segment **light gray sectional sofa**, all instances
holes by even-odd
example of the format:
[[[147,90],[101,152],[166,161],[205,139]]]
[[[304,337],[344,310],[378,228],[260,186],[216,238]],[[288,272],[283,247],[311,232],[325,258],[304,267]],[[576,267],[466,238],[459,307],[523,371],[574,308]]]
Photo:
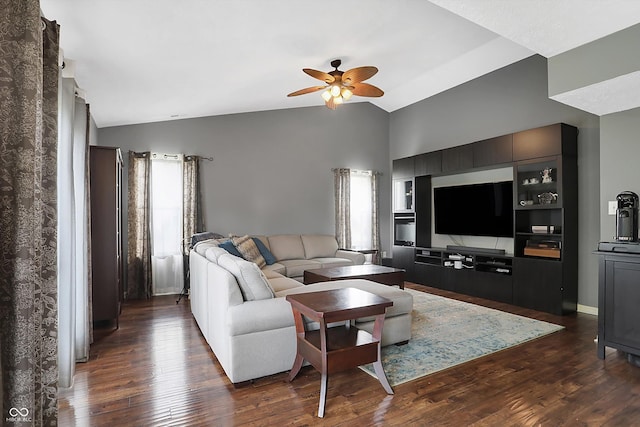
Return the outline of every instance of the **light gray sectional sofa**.
[[[338,251],[334,236],[308,235],[259,236],[275,258],[275,262],[260,269],[258,265],[230,254],[219,246],[219,241],[204,241],[196,244],[190,255],[190,300],[192,313],[203,335],[231,382],[235,384],[273,374],[290,370],[296,354],[296,335],[291,307],[284,297],[288,294],[349,287],[359,288],[391,299],[395,304],[387,310],[383,331],[382,346],[406,342],[411,338],[411,314],[413,303],[411,294],[397,288],[360,279],[317,283],[312,285],[304,285],[300,282],[304,269],[325,267],[333,265],[349,265],[363,262],[362,255],[351,252],[345,253]],[[372,332],[373,318],[357,319],[354,326]]]

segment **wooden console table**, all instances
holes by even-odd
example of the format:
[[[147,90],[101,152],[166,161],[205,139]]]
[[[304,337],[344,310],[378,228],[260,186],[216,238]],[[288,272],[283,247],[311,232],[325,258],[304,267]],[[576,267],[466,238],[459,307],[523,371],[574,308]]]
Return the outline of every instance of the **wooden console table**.
[[[297,337],[297,354],[287,381],[292,381],[301,369],[305,359],[322,374],[318,417],[324,416],[328,378],[330,374],[372,362],[379,381],[388,394],[394,394],[383,370],[380,355],[380,345],[386,308],[393,305],[392,301],[369,292],[353,288],[345,288],[332,290],[287,295],[286,299],[292,305]],[[374,329],[372,334],[350,325],[350,320],[375,315]],[[319,322],[320,330],[306,331],[302,315]],[[345,321],[343,326],[327,328],[328,323]]]

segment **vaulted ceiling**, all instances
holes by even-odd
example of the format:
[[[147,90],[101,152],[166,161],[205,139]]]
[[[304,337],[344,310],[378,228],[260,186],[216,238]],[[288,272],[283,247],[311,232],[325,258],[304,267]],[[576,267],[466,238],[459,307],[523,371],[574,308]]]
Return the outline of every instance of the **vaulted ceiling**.
[[[373,64],[380,72],[368,81],[386,91],[382,98],[353,97],[350,102],[370,102],[387,111],[391,112],[535,54],[552,57],[636,24],[640,21],[640,2],[629,0],[393,0],[358,0],[350,2],[327,0],[320,3],[298,0],[134,0],[40,0],[43,15],[61,25],[61,44],[65,60],[65,72],[75,77],[78,85],[85,93],[98,127],[247,112],[324,105],[318,92],[288,99],[285,94],[319,83],[301,71],[306,67],[330,72],[330,60],[341,58],[343,70]]]

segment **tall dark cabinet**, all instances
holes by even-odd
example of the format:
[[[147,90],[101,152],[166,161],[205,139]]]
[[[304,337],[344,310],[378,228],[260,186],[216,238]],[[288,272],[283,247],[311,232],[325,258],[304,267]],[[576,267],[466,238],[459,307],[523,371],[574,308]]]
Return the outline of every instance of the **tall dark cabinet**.
[[[111,320],[115,320],[117,327],[123,291],[122,227],[122,158],[120,149],[112,147],[90,146],[90,172],[91,232],[92,309],[94,322]]]
[[[475,142],[470,144],[393,160],[394,233],[393,266],[408,270],[408,281],[557,314],[577,311],[578,232],[577,191],[577,127],[559,123]],[[509,166],[513,168],[513,196],[514,244],[512,256],[489,249],[457,247],[453,248],[431,248],[432,198],[431,177]],[[411,220],[413,239],[398,239],[404,232],[407,219]],[[452,260],[462,258],[463,268],[454,268]],[[464,206],[469,215],[473,215],[473,206]]]
[[[577,311],[578,220],[577,203],[577,128],[563,124],[556,124],[513,134],[515,224],[514,247],[514,304],[556,314]]]

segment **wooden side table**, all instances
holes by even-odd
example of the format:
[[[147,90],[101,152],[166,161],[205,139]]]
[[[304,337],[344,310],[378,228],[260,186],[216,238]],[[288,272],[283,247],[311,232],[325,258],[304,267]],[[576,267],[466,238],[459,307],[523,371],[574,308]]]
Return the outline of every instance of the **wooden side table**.
[[[353,288],[344,288],[332,290],[287,295],[285,299],[291,303],[295,322],[297,338],[297,354],[287,381],[292,381],[301,369],[305,359],[321,373],[321,388],[318,417],[324,416],[328,378],[329,374],[352,368],[372,362],[375,372],[382,386],[388,394],[393,394],[382,365],[380,355],[380,345],[386,308],[393,305],[392,301],[369,292]],[[350,320],[375,315],[374,329],[372,335],[351,325]],[[306,331],[302,315],[319,322],[320,328],[314,331]],[[327,324],[345,321],[343,326],[327,328]]]

